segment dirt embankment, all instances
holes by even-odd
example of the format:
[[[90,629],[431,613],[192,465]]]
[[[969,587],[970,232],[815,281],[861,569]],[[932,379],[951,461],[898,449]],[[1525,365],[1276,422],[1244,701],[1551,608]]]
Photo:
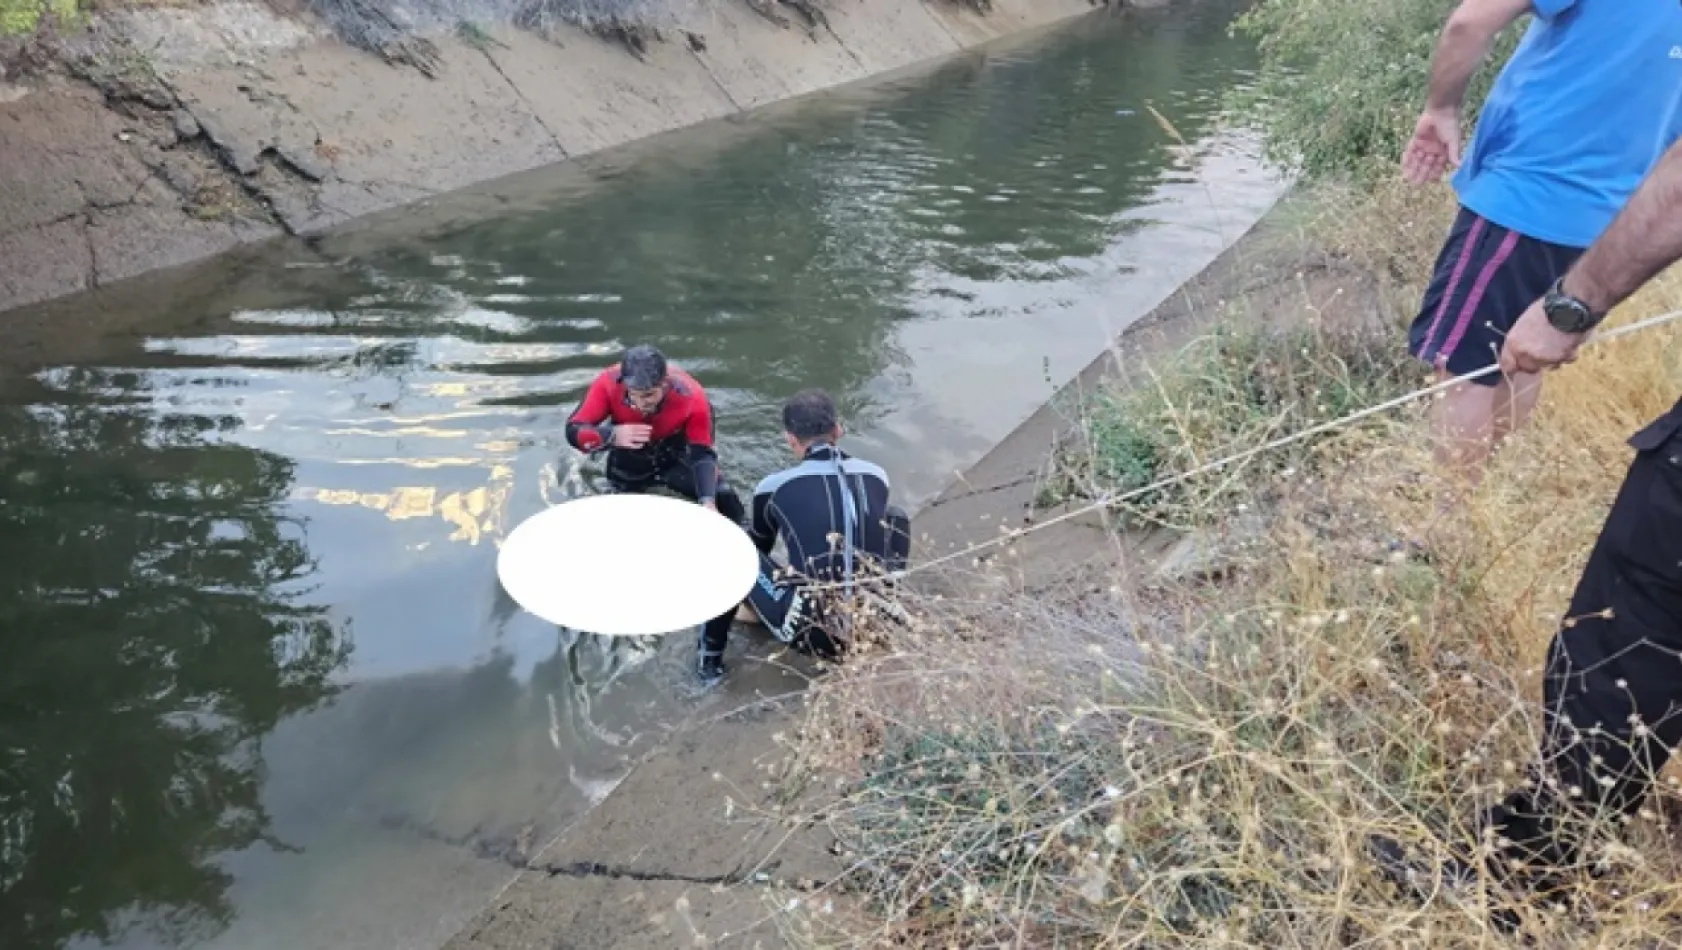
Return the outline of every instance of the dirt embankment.
[[[605,38],[565,24],[532,31],[463,29],[428,39],[425,69],[348,46],[325,23],[305,14],[280,15],[264,4],[234,0],[205,7],[147,7],[110,15],[53,53],[58,65],[25,81],[0,79],[0,311],[215,255],[238,245],[286,235],[308,235],[361,216],[678,128],[881,74],[1093,11],[1109,0],[992,0],[985,15],[955,0],[837,0],[816,6],[717,0],[654,41]]]

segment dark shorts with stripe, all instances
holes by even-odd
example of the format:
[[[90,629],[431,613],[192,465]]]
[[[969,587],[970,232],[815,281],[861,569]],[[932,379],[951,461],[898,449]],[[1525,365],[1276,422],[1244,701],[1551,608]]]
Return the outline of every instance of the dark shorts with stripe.
[[[1549,243],[1506,229],[1462,207],[1440,252],[1420,309],[1409,330],[1409,352],[1434,368],[1456,377],[1497,363],[1503,340],[1520,315],[1546,292],[1582,253],[1583,249]],[[1488,373],[1473,381],[1491,387],[1503,379],[1498,373]]]

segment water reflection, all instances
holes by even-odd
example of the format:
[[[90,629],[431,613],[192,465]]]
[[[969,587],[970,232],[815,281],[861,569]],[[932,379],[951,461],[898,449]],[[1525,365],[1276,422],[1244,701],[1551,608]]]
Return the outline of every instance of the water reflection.
[[[746,662],[726,695],[700,700],[687,693],[690,639],[610,640],[545,624],[513,607],[495,579],[496,545],[513,524],[590,487],[600,473],[564,445],[561,423],[591,377],[630,342],[651,340],[700,378],[717,404],[724,471],[741,486],[783,462],[775,407],[794,389],[820,385],[838,395],[859,451],[885,464],[911,506],[988,448],[1138,314],[1232,240],[1278,193],[1247,156],[1218,150],[1218,93],[1244,77],[1251,52],[1224,32],[1234,0],[1117,19],[951,64],[894,86],[812,100],[772,117],[703,129],[388,217],[261,262],[217,265],[156,295],[57,304],[6,323],[38,330],[1,348],[0,411],[0,547],[18,567],[0,602],[0,947],[56,947],[111,937],[125,947],[436,946],[509,878],[509,857],[541,844],[601,798],[670,723],[788,683]],[[1178,162],[1144,107],[1154,102],[1192,144]]]
[[[54,375],[65,394],[103,393],[101,404],[65,398],[55,405],[5,409],[0,434],[0,545],[9,580],[0,591],[0,887],[0,947],[48,947],[84,932],[110,938],[129,922],[155,929],[172,943],[216,932],[232,918],[228,873],[215,864],[219,855],[260,845],[284,851],[260,794],[264,773],[261,739],[286,717],[313,707],[330,694],[329,678],[351,655],[347,631],[305,598],[314,569],[303,527],[282,513],[296,465],[285,458],[239,446],[221,437],[239,424],[234,418],[152,412],[141,375],[78,368]]]

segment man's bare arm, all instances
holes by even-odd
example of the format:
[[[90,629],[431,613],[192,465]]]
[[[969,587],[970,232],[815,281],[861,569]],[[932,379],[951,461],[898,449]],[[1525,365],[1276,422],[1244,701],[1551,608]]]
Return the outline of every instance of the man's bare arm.
[[[1601,316],[1622,302],[1653,277],[1682,257],[1682,140],[1669,148],[1613,221],[1563,278],[1563,289]],[[1500,349],[1500,366],[1504,374],[1536,373],[1573,361],[1587,333],[1565,333],[1553,327],[1547,317],[1541,300],[1537,300],[1519,317]]]
[[[1668,149],[1606,231],[1597,239],[1565,276],[1563,287],[1567,294],[1577,297],[1597,313],[1604,313],[1619,304],[1661,271],[1682,257],[1682,140]]]
[[[1532,7],[1532,0],[1464,0],[1450,16],[1441,34],[1432,59],[1426,106],[1427,111],[1459,116],[1469,84],[1498,34]]]

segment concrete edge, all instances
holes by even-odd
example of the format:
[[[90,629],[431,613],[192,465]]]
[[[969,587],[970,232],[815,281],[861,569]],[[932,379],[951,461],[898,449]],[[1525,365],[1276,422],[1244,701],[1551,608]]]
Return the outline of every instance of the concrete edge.
[[[209,8],[150,11],[105,22],[64,76],[37,88],[9,85],[0,102],[0,254],[0,313],[219,257],[237,248],[320,234],[379,213],[411,208],[437,197],[713,120],[732,120],[821,92],[897,80],[966,52],[1056,29],[1082,17],[1120,9],[1109,0],[993,0],[991,14],[979,16],[948,0],[855,0],[827,6],[820,25],[776,21],[735,0],[719,3],[699,29],[631,53],[574,28],[473,38],[433,37],[429,71],[350,48],[321,29],[247,0],[222,0]]]

